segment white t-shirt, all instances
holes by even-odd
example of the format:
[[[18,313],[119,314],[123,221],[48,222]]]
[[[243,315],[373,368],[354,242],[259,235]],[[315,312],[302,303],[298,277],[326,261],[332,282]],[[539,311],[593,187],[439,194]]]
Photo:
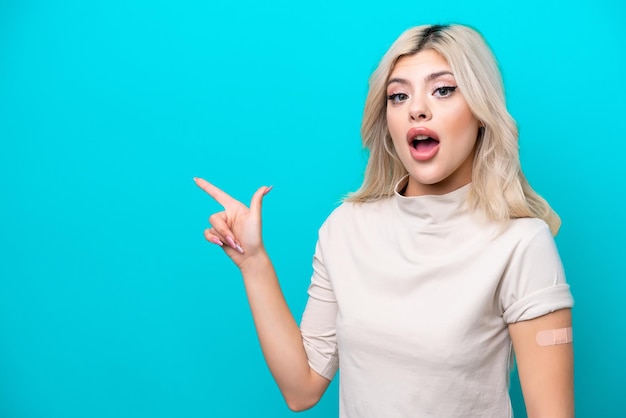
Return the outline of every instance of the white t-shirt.
[[[531,218],[514,219],[505,225],[485,221],[466,209],[466,197],[471,184],[445,195],[408,197],[398,194],[388,199],[362,204],[344,203],[332,213],[321,228],[313,262],[314,271],[309,291],[309,298],[301,323],[301,331],[310,366],[321,375],[331,380],[340,366],[340,418],[391,418],[411,417],[426,418],[511,417],[512,413],[508,393],[512,349],[507,324],[530,319],[574,305],[552,235],[543,220]]]

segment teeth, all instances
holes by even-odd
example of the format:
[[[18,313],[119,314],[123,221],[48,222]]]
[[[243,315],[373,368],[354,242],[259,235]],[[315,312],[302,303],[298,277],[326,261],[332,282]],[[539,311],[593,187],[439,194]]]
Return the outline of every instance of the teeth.
[[[425,140],[429,138],[427,135],[419,135],[415,137],[414,136],[414,140]]]

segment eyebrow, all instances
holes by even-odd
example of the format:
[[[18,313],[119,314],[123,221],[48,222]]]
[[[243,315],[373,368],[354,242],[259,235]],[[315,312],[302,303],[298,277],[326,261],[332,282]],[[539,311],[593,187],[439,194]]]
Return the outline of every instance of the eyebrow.
[[[444,75],[450,75],[454,76],[455,75],[451,72],[446,70],[438,72],[432,73],[429,75],[425,77],[425,82],[430,82]],[[400,78],[393,78],[388,81],[387,86],[388,86],[393,83],[398,83],[404,85],[409,85],[410,83],[408,80]]]

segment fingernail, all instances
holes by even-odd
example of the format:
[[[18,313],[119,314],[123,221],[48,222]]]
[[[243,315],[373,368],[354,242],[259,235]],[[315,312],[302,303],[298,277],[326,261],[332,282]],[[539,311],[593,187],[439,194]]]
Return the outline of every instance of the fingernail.
[[[211,237],[209,241],[215,244],[220,246],[221,248],[224,245],[222,241],[215,237]]]
[[[231,247],[237,251],[242,254],[244,254],[244,250],[243,249],[240,245],[235,242],[231,236],[227,236],[226,239],[226,240],[230,247]]]
[[[197,177],[193,177],[194,182],[197,182],[198,180],[198,178]]]
[[[226,243],[227,241],[228,245],[234,249],[238,249],[236,247],[237,245],[234,240],[231,236],[227,236],[226,239]]]
[[[272,185],[268,187],[267,187],[265,191],[264,190],[264,195],[266,195],[273,189],[273,185]]]

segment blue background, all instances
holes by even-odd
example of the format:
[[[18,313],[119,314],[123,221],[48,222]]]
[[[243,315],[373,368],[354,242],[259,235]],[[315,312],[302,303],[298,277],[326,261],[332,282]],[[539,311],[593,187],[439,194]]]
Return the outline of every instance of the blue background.
[[[259,185],[275,185],[264,206],[265,237],[292,312],[299,318],[305,304],[317,229],[344,194],[359,187],[366,156],[360,148],[359,129],[368,76],[391,43],[405,29],[416,24],[459,22],[477,27],[491,44],[502,66],[510,110],[520,125],[522,162],[533,186],[548,199],[564,219],[557,241],[575,297],[576,404],[578,417],[624,417],[625,291],[623,197],[624,184],[625,12],[621,1],[540,2],[536,1],[358,2],[312,1],[292,2],[120,1],[68,1],[6,0],[0,2],[0,416],[9,418],[140,417],[291,417],[263,361],[238,272],[218,249],[206,243],[201,235],[209,215],[220,208],[193,185],[192,176],[203,176],[246,202]],[[336,381],[317,407],[301,416],[336,417],[338,398]],[[512,391],[517,417],[525,415],[515,376]]]

